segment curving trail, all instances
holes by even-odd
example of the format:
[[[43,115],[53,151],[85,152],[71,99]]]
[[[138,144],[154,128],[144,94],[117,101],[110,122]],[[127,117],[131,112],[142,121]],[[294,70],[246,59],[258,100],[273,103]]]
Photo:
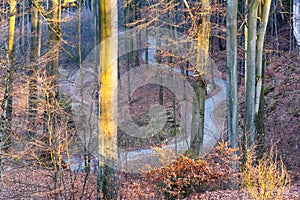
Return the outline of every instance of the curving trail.
[[[80,107],[82,101],[86,112],[85,114],[90,116],[89,126],[84,127],[89,134],[83,138],[81,132],[80,135],[82,140],[86,141],[85,144],[90,146],[89,150],[94,152],[97,148],[97,145],[95,141],[97,137],[96,128],[97,126],[95,109],[96,102],[94,93],[96,76],[93,69],[85,68],[82,73],[82,79],[81,79],[79,70],[75,71],[61,70],[61,74],[63,81],[60,82],[60,90],[66,95],[72,97],[72,109],[75,114],[75,121],[79,120],[82,115]],[[212,114],[216,106],[226,100],[226,94],[225,81],[218,78],[214,78],[215,84],[221,88],[219,92],[205,101],[205,129],[203,153],[206,153],[213,148],[220,137],[222,132],[221,127],[212,120]],[[144,149],[129,151],[120,150],[119,155],[120,167],[130,172],[138,172],[149,169],[147,165],[154,167],[159,166],[160,164],[157,153],[153,149],[149,148],[148,149]],[[189,134],[188,135],[175,141],[170,142],[168,145],[163,146],[165,153],[171,149],[174,153],[176,148],[177,152],[188,150],[190,139]],[[152,49],[149,53],[149,62],[154,63],[157,61],[154,59],[156,42],[155,37],[149,37],[148,43]],[[72,171],[73,170],[84,168],[83,163],[80,163],[79,159],[73,159]],[[84,98],[81,102],[80,87],[82,82],[84,85]],[[87,63],[83,63],[83,66],[94,66],[88,58]],[[141,56],[145,60],[145,51]],[[187,116],[191,122],[192,115]],[[76,129],[82,131],[81,127]],[[188,113],[192,113],[192,111],[188,111]]]

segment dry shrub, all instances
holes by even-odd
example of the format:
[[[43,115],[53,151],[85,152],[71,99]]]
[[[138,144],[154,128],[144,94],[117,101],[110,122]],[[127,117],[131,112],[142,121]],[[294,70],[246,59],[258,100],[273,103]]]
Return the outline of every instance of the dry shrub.
[[[231,168],[237,162],[238,158],[231,155],[237,150],[228,147],[230,145],[223,140],[218,143],[218,146],[203,159],[196,158],[192,153],[182,155],[176,157],[175,153],[171,149],[160,147],[153,147],[157,154],[159,160],[162,167],[152,169],[145,174],[133,175],[125,181],[122,181],[121,193],[123,199],[181,199],[187,197],[192,194],[201,193],[212,190],[228,188],[235,180],[236,182],[237,172]]]
[[[184,155],[177,159],[173,162],[166,166],[154,170],[147,173],[152,181],[157,182],[159,186],[163,192],[165,197],[169,199],[176,198],[174,199],[185,197],[194,192],[203,192],[207,187],[212,180],[215,180],[224,175],[217,172],[211,167],[209,163],[202,160],[201,159],[197,160],[187,157],[189,156]]]
[[[286,194],[290,187],[290,178],[288,174],[285,166],[281,158],[279,159],[276,152],[275,155],[272,147],[270,152],[262,157],[262,159],[258,160],[256,165],[254,162],[255,158],[254,160],[253,152],[247,149],[246,161],[242,175],[246,189],[252,199],[260,200],[277,199],[285,199]]]

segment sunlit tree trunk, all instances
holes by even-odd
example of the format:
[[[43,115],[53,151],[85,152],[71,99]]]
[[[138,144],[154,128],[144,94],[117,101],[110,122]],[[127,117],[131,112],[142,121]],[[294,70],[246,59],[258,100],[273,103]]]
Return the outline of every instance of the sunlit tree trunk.
[[[100,51],[100,70],[99,81],[100,85],[99,94],[100,113],[99,120],[99,131],[98,135],[99,157],[98,186],[101,190],[105,199],[117,199],[117,177],[115,168],[118,154],[117,141],[117,92],[116,90],[118,81],[117,77],[118,59],[118,22],[117,15],[118,17],[117,0],[100,0],[100,22],[101,26],[100,35],[100,40],[101,44]]]
[[[238,0],[227,0],[226,27],[226,53],[227,57],[226,68],[227,92],[227,109],[228,107],[227,116],[227,126],[228,138],[232,148],[238,147],[238,106],[237,83],[237,16]]]
[[[206,87],[205,76],[206,72],[209,62],[209,49],[210,27],[210,23],[211,9],[210,0],[201,0],[201,12],[199,20],[201,20],[197,24],[196,37],[197,35],[196,42],[196,48],[197,54],[195,71],[194,75],[195,79],[195,97],[193,103],[192,129],[191,136],[191,149],[196,155],[200,155],[203,147],[204,129],[205,105]]]

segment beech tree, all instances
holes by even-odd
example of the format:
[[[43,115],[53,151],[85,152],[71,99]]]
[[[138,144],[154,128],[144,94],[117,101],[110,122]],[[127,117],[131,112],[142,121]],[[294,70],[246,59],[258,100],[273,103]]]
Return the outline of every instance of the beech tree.
[[[37,75],[38,63],[40,55],[41,39],[40,15],[36,7],[32,5],[31,10],[32,17],[31,32],[32,33],[31,40],[30,59],[31,65],[29,71],[29,90],[28,105],[28,109],[29,133],[30,137],[35,135],[34,130],[36,126],[36,122],[38,105],[38,96],[37,79]]]
[[[258,118],[257,119],[261,97],[262,83],[262,74],[263,70],[262,66],[262,62],[266,29],[268,21],[271,2],[271,0],[260,1],[256,0],[249,0],[248,5],[248,16],[247,20],[248,24],[247,52],[246,84],[245,111],[245,127],[246,141],[246,146],[251,147],[255,143],[257,135],[256,127]],[[258,17],[261,21],[257,22]]]
[[[201,11],[198,15],[198,21],[196,21],[196,63],[194,75],[195,79],[195,88],[194,86],[195,93],[195,97],[193,103],[192,129],[191,136],[191,149],[196,155],[200,155],[203,146],[204,130],[205,105],[206,89],[206,84],[205,77],[209,62],[209,47],[210,29],[210,25],[211,9],[210,0],[202,0],[200,6],[201,4]],[[185,2],[187,6],[187,2],[185,1]]]
[[[227,91],[227,127],[228,139],[230,143],[232,148],[238,148],[238,111],[237,76],[237,16],[238,0],[227,0],[226,25],[226,69]]]
[[[115,168],[118,156],[117,139],[117,106],[118,102],[116,89],[118,81],[118,36],[118,13],[117,0],[100,0],[100,22],[101,26],[100,35],[100,55],[99,94],[99,103],[100,107],[98,127],[99,132],[98,134],[99,156],[98,183],[98,187],[102,191],[104,199],[117,199],[117,177]]]

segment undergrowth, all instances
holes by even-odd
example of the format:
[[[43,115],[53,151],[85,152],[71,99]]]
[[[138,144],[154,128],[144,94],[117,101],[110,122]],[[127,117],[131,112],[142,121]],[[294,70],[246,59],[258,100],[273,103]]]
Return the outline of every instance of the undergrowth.
[[[289,190],[290,186],[290,178],[288,174],[285,166],[281,158],[278,158],[277,152],[275,154],[272,147],[270,152],[265,154],[264,156],[255,163],[254,155],[253,155],[252,151],[248,150],[246,154],[246,162],[244,166],[244,169],[242,173],[242,177],[244,181],[244,185],[245,189],[249,194],[251,199],[260,200],[265,200],[274,199],[279,200],[284,199]]]

